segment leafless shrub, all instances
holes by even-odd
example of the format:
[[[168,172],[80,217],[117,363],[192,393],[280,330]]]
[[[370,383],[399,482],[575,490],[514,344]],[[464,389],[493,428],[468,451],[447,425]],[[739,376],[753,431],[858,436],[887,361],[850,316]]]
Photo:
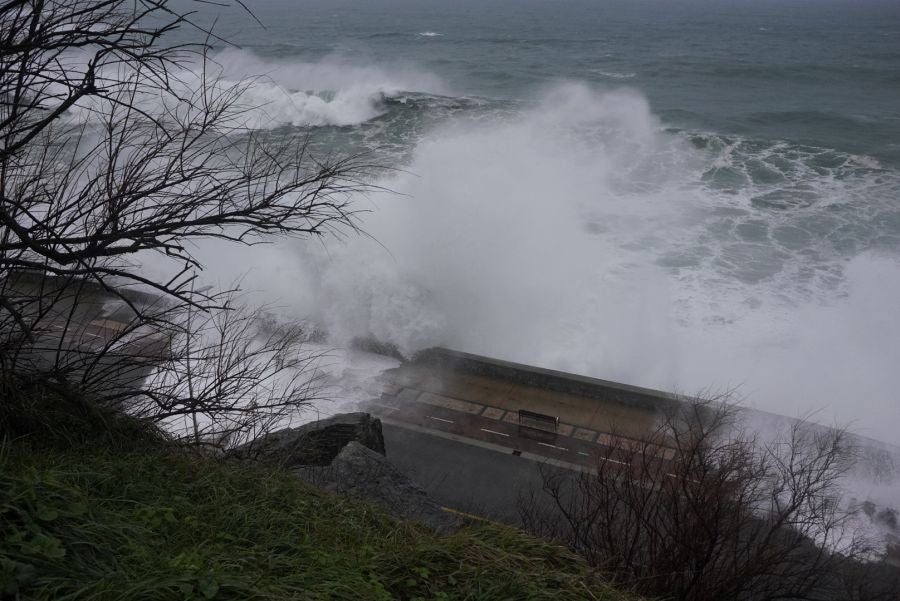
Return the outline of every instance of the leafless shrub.
[[[0,4],[0,266],[0,280],[21,269],[95,281],[115,295],[127,283],[200,306],[211,306],[213,298],[194,288],[192,281],[200,265],[192,249],[195,239],[215,238],[248,245],[264,241],[268,235],[295,236],[319,235],[355,224],[347,195],[367,187],[361,180],[369,168],[356,157],[318,160],[310,156],[306,137],[268,137],[243,127],[248,107],[240,100],[247,83],[228,84],[217,77],[208,62],[205,42],[190,46],[165,46],[164,37],[176,27],[191,26],[190,14],[176,12],[166,0],[13,0]],[[140,268],[137,254],[159,254],[171,262],[173,273],[163,281],[147,276]],[[27,334],[32,328],[11,297],[1,295],[2,316]]]
[[[316,369],[323,352],[306,349],[307,334],[300,325],[280,325],[258,317],[266,314],[264,308],[245,308],[236,293],[218,293],[214,298],[218,308],[200,309],[190,303],[173,303],[154,295],[130,296],[130,305],[84,280],[56,282],[49,278],[31,275],[23,285],[39,286],[43,294],[32,293],[34,305],[20,304],[23,314],[30,317],[33,310],[44,314],[32,332],[32,343],[20,345],[8,356],[3,385],[44,387],[77,404],[89,399],[92,404],[124,411],[147,422],[160,425],[165,431],[187,442],[225,448],[241,444],[276,427],[289,425],[304,409],[321,399],[320,372]]]
[[[884,579],[877,583],[857,576],[868,570],[864,562],[872,548],[852,526],[851,515],[840,503],[840,479],[853,459],[848,437],[844,430],[821,428],[799,420],[778,436],[764,439],[739,425],[735,408],[728,403],[688,401],[665,415],[657,429],[635,442],[613,437],[611,445],[602,449],[595,470],[577,475],[569,471],[544,469],[544,493],[521,502],[524,525],[535,532],[564,541],[615,582],[649,596],[687,601],[803,599],[887,599],[890,591]],[[863,591],[863,581],[873,590]]]
[[[165,357],[154,370],[137,401],[133,401],[129,411],[154,422],[164,424],[168,430],[195,443],[227,448],[238,446],[278,427],[287,427],[301,411],[322,398],[321,374],[317,367],[324,353],[305,349],[306,336],[301,326],[295,325],[267,331],[262,331],[253,311],[229,308],[209,313],[187,307],[183,315],[184,323],[180,333],[173,337]]]
[[[299,332],[291,329],[260,338],[251,332],[253,320],[227,303],[228,296],[194,285],[202,266],[195,253],[197,240],[216,239],[244,245],[263,243],[272,236],[307,237],[356,228],[349,195],[368,187],[363,180],[372,169],[358,157],[311,157],[306,135],[271,137],[253,130],[246,124],[249,107],[241,100],[248,84],[222,81],[207,54],[214,32],[198,28],[184,4],[179,9],[167,0],[0,0],[0,377],[7,382],[41,382],[109,406],[117,403],[151,421],[167,422],[189,415],[191,437],[197,441],[213,431],[232,442],[269,427],[314,397],[314,375],[301,372],[315,358],[298,354]],[[191,45],[166,44],[167,36],[177,28],[194,28],[200,41]],[[141,266],[154,255],[167,275],[155,278]]]

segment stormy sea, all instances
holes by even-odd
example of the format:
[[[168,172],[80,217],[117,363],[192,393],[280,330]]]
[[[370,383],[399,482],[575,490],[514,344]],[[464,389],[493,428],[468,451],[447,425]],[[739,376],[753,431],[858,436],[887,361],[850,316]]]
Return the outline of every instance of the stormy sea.
[[[234,281],[290,318],[311,319],[337,348],[364,337],[390,344],[406,356],[434,345],[664,390],[733,390],[748,407],[850,426],[863,436],[900,444],[900,4],[886,0],[680,0],[456,0],[264,0],[244,9],[202,5],[194,19],[214,30],[212,64],[224,82],[245,82],[246,126],[274,137],[309,132],[314,156],[360,154],[379,169],[373,177],[377,189],[353,198],[360,230],[324,240],[293,241],[241,250],[213,245],[202,249],[209,280]]]

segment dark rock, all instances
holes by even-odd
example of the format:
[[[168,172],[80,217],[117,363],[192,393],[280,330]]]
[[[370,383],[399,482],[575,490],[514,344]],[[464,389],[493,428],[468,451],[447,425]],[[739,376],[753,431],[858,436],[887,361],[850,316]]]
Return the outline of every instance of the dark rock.
[[[451,532],[462,524],[461,518],[445,511],[419,487],[413,483],[384,457],[357,442],[349,442],[328,467],[301,467],[294,471],[302,479],[324,489],[368,500],[383,506],[394,517],[414,521],[438,532]]]
[[[462,523],[458,517],[446,512],[420,488],[414,484],[385,458],[385,449],[380,420],[365,412],[338,415],[290,429],[280,430],[239,448],[233,452],[238,458],[253,459],[291,469],[300,478],[323,489],[369,500],[382,505],[395,517],[415,521],[437,531],[452,531]]]
[[[356,442],[376,453],[385,454],[384,442],[380,420],[367,413],[359,412],[338,415],[294,428],[284,429],[263,437],[241,447],[235,451],[235,456],[249,458],[289,468],[300,466],[328,466],[348,443]]]

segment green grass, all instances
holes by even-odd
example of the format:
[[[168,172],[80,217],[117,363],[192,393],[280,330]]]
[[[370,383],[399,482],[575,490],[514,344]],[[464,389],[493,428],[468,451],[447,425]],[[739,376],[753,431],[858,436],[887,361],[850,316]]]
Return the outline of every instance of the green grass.
[[[451,600],[597,599],[619,601],[630,598],[596,579],[581,560],[564,549],[503,526],[482,523],[469,525],[453,535],[440,536],[410,523],[398,521],[366,503],[318,491],[284,472],[230,464],[191,454],[155,436],[138,436],[131,427],[126,438],[73,435],[70,427],[62,445],[45,431],[0,442],[0,599],[176,600],[197,599],[406,599]]]

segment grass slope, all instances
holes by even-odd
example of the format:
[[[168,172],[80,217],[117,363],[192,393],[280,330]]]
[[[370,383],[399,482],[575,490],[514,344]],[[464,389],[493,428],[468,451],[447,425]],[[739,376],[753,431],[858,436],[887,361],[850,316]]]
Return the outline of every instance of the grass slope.
[[[62,442],[42,431],[0,442],[0,599],[176,600],[201,599],[346,599],[472,600],[579,599],[621,601],[629,598],[597,580],[577,557],[561,548],[506,527],[475,523],[450,536],[439,536],[414,525],[394,520],[369,504],[317,491],[283,472],[228,464],[191,454],[155,437],[131,432],[125,441],[109,434],[90,437],[68,434]]]

